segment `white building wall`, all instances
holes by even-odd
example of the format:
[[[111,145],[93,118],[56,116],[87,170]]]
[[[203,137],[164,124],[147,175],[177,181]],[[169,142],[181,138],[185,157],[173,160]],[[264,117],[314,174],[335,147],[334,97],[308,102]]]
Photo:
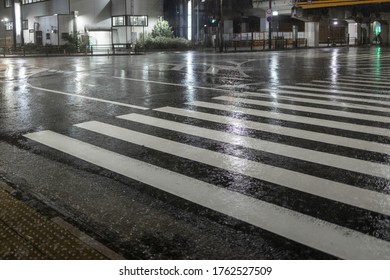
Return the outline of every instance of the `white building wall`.
[[[71,12],[78,11],[77,24],[77,31],[81,34],[90,27],[95,28],[111,28],[111,0],[71,0],[70,8]]]
[[[29,29],[30,30],[38,31],[42,31],[43,38],[42,45],[49,44],[58,45],[59,41],[59,31],[58,33],[59,26],[58,19],[57,15],[65,14],[69,14],[69,0],[50,0],[52,1],[34,3],[32,4],[22,5],[22,19],[28,21],[28,30],[24,30],[23,33],[24,43],[35,43],[35,33],[30,33]]]
[[[28,20],[28,30],[23,31],[24,43],[35,43],[36,34],[29,31],[42,31],[43,45],[48,44],[56,45],[65,43],[61,35],[64,33],[83,35],[93,35],[97,44],[117,43],[134,42],[144,32],[149,34],[159,18],[163,16],[163,0],[52,0],[32,4],[22,5],[22,16],[23,20]],[[145,28],[139,27],[112,27],[112,16],[118,15],[144,15],[148,16],[148,24]],[[77,19],[73,14],[77,11]]]
[[[133,43],[139,38],[141,34],[146,33],[144,34],[150,33],[160,17],[163,17],[163,0],[112,0],[112,16],[137,15],[148,16],[148,26],[144,27],[133,27],[129,26],[125,27],[113,27],[113,43]]]
[[[126,13],[126,7],[130,5],[130,0],[112,0],[112,15],[115,16],[125,15]]]
[[[58,18],[58,31],[59,41],[59,45],[62,45],[68,42],[62,38],[62,34],[66,33],[70,34],[73,30],[73,16],[68,14],[64,15],[59,15]]]
[[[108,45],[112,44],[111,19],[112,9],[112,5],[110,0],[70,0],[70,9],[72,15],[76,14],[78,15],[73,17],[73,28],[75,33],[76,31],[78,35],[88,35],[90,44],[95,46],[96,45]]]

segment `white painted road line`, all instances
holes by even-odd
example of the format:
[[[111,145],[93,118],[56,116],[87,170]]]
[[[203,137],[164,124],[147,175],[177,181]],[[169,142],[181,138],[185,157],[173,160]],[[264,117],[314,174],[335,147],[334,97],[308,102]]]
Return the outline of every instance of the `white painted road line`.
[[[373,79],[367,80],[368,79],[364,80],[360,79],[358,80],[350,78],[337,77],[337,82],[340,81],[347,82],[351,82],[357,84],[366,84],[371,85],[376,84],[380,84],[389,86],[390,84],[390,82],[386,82],[382,80],[371,80]]]
[[[348,78],[358,78],[362,79],[379,80],[388,78],[385,76],[387,75],[382,75],[385,73],[380,73],[364,74],[360,73],[358,74],[350,73],[352,74],[344,75],[341,77]]]
[[[33,89],[41,91],[53,93],[58,94],[75,97],[82,99],[85,99],[94,101],[104,103],[121,106],[137,109],[144,110],[149,110],[149,108],[144,107],[140,106],[123,103],[119,102],[113,101],[97,98],[85,96],[77,94],[73,94],[60,91],[43,88],[34,86],[30,84],[28,86]]]
[[[58,134],[50,131],[44,131],[25,135],[27,138],[76,157],[88,162],[149,185],[184,199],[224,214],[297,242],[343,259],[390,259],[390,243],[374,237],[309,216],[231,191],[149,164]]]
[[[292,128],[282,126],[274,124],[263,123],[251,121],[230,117],[182,109],[170,107],[162,107],[164,108],[153,109],[156,111],[188,117],[228,125],[236,126],[247,129],[251,129],[261,131],[300,138],[308,140],[331,144],[374,152],[388,154],[390,155],[390,145],[350,138],[328,134]]]
[[[344,94],[356,96],[360,96],[371,97],[388,99],[390,102],[390,96],[387,94],[383,94],[365,93],[353,91],[338,90],[331,88],[328,87],[330,86],[323,85],[321,86],[325,87],[327,88],[316,88],[316,86],[320,86],[322,85],[316,85],[309,83],[299,83],[299,85],[305,85],[308,87],[296,86],[279,86],[279,88],[285,89],[304,90],[314,92],[320,92],[328,94]]]
[[[386,85],[382,85],[384,86],[379,85],[371,84],[369,86],[366,84],[355,82],[354,83],[350,82],[340,82],[336,81],[336,82],[331,81],[317,80],[313,80],[312,82],[316,83],[320,83],[332,85],[345,85],[350,86],[367,87],[380,89],[384,89],[388,90],[390,86]]]
[[[186,103],[188,105],[206,108],[226,111],[245,114],[262,117],[294,122],[318,126],[322,126],[357,132],[361,132],[367,134],[372,134],[384,136],[389,138],[389,130],[380,128],[361,125],[341,122],[333,121],[322,119],[305,117],[288,114],[266,111],[238,107],[236,106],[213,103],[198,101],[194,101]]]
[[[206,87],[192,85],[186,84],[182,84],[172,83],[157,81],[140,79],[130,78],[121,77],[113,76],[113,78],[118,79],[132,81],[144,83],[148,83],[155,84],[173,86],[177,87],[192,88],[208,90],[217,91],[221,91],[226,92],[230,90],[216,88]]]
[[[130,114],[117,117],[119,118],[169,130],[205,138],[260,151],[267,152],[283,156],[333,167],[374,176],[385,178],[390,180],[390,165],[386,165],[337,155],[289,145],[243,136],[233,134],[195,126],[167,120],[136,114]]]
[[[297,91],[265,89],[261,89],[262,92],[267,92],[273,96],[277,96],[277,98],[290,98],[287,100],[293,100],[311,103],[318,104],[340,106],[368,110],[376,111],[381,112],[390,112],[390,102],[373,102],[366,99],[360,98],[344,97],[332,95],[322,95],[314,93],[309,93]],[[249,96],[263,96],[256,92],[244,92],[236,95]],[[367,105],[351,103],[351,101],[359,101],[364,102],[369,104],[378,105],[376,106]],[[327,101],[316,99],[312,97],[325,98],[332,99]],[[290,97],[289,95],[306,96],[304,97]],[[283,94],[287,94],[289,96],[283,96]],[[309,101],[314,100],[316,101]]]
[[[383,194],[377,192],[356,187],[285,169],[264,164],[212,151],[145,134],[100,122],[93,121],[75,125],[78,127],[104,135],[159,151],[223,169],[232,172],[236,172],[248,176],[296,190],[306,192],[311,194],[347,204],[380,213],[390,216],[390,195]]]
[[[390,117],[379,116],[367,114],[357,113],[342,111],[338,109],[325,109],[314,107],[305,106],[299,105],[292,105],[288,104],[280,103],[276,101],[262,101],[258,100],[241,98],[237,98],[229,96],[220,96],[212,98],[215,100],[219,100],[231,102],[236,103],[241,103],[253,105],[267,106],[268,107],[284,109],[292,110],[296,111],[313,113],[329,115],[340,117],[350,118],[362,120],[377,121],[377,122],[390,123]],[[390,129],[389,131],[389,137],[390,135]]]
[[[358,93],[362,92],[364,96],[366,93],[370,94],[369,98],[380,98],[380,100],[372,99],[370,100],[382,102],[380,101],[386,101],[386,102],[390,101],[390,97],[388,93],[388,91],[368,88],[356,87],[349,86],[333,85],[318,84],[310,83],[298,83],[295,85],[304,86],[308,86],[314,90],[317,89],[327,89],[329,93],[330,92],[336,92],[338,87],[341,91],[346,91],[350,93],[346,93],[344,94],[353,95],[361,95]],[[376,93],[379,93],[379,95],[375,97]],[[366,99],[369,100],[371,99]]]

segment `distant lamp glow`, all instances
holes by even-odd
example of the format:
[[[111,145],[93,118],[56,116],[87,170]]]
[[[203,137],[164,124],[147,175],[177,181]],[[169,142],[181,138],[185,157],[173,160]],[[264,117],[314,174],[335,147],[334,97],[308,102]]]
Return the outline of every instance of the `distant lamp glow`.
[[[338,21],[334,21],[333,23],[334,25],[338,25]]]
[[[278,11],[273,11],[272,14],[274,16],[278,16]]]
[[[187,16],[188,14],[187,20],[188,18],[187,38],[188,40],[192,40],[192,0],[189,0],[188,3],[188,7],[187,12],[188,12]]]

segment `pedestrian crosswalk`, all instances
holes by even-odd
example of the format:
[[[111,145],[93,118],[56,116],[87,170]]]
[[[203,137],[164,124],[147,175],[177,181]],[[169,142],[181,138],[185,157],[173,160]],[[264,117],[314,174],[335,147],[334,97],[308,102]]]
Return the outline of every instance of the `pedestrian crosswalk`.
[[[345,130],[357,132],[363,132],[378,135],[388,136],[389,131],[386,129],[351,123],[334,121],[324,118],[303,116],[272,111],[266,110],[261,110],[261,108],[254,109],[243,107],[238,107],[233,105],[229,105],[199,101],[194,101],[186,104],[190,105],[204,108],[220,110],[225,111],[232,111],[238,113],[261,117],[270,118],[286,121],[290,121],[298,123],[313,125],[318,125],[331,128],[335,128]]]
[[[279,100],[284,99],[296,101],[302,101],[306,103],[310,103],[327,105],[331,105],[343,108],[350,108],[365,109],[375,111],[386,112],[390,112],[390,101],[371,101],[367,99],[360,97],[337,96],[329,92],[325,95],[321,95],[317,93],[313,93],[301,91],[297,92],[296,91],[286,90],[262,89],[262,91],[269,92],[272,97],[277,96]],[[246,93],[242,95],[253,96],[259,96],[260,93]],[[369,94],[363,96],[371,97]],[[303,98],[300,96],[304,96]]]
[[[318,106],[315,108],[313,108],[297,104],[297,102],[293,105],[283,103],[285,98],[279,98],[275,101],[267,101],[250,99],[240,98],[233,98],[229,96],[222,96],[213,98],[214,100],[230,101],[236,103],[240,103],[253,105],[257,105],[267,107],[272,106],[278,109],[286,109],[307,112],[311,113],[331,115],[336,116],[357,119],[375,121],[386,122],[389,118],[376,115],[373,115],[365,113],[356,113],[345,111],[341,111],[339,108],[330,106],[329,105],[327,109],[323,109]]]
[[[251,185],[242,185],[226,184],[226,180],[217,181],[218,175],[210,179],[205,175],[193,176],[181,166],[147,161],[132,156],[131,151],[114,151],[99,143],[89,143],[82,139],[47,130],[26,134],[28,139],[196,204],[250,224],[297,243],[335,257],[349,259],[390,259],[390,240],[388,223],[390,214],[390,93],[379,91],[386,88],[386,82],[361,83],[371,90],[363,91],[343,90],[329,87],[333,81],[317,81],[292,86],[283,84],[275,88],[266,88],[253,92],[222,93],[206,101],[191,101],[179,107],[163,107],[148,111],[117,116],[106,122],[94,120],[75,124],[73,128],[110,141],[117,141],[166,155],[173,161],[180,159],[221,172],[221,178],[225,173],[250,179]],[[335,85],[359,85],[358,80],[350,82],[349,78],[340,76]],[[291,197],[289,203],[277,198],[281,190]],[[327,87],[316,87],[323,82]]]

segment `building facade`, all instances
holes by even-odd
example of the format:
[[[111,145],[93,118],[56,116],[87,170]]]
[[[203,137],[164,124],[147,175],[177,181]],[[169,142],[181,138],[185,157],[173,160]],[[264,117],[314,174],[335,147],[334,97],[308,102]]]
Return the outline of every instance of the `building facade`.
[[[0,15],[2,25],[0,46],[19,46],[30,43],[38,45],[61,45],[66,43],[69,35],[77,36],[83,40],[88,40],[90,45],[104,45],[133,43],[143,34],[150,32],[157,21],[163,19],[164,13],[164,1],[155,0],[40,0],[1,0]]]
[[[267,37],[263,34],[270,33],[277,37],[280,32],[293,34],[298,32],[306,38],[309,46],[317,46],[330,40],[348,39],[350,44],[371,43],[380,32],[383,43],[390,43],[390,0],[360,1],[367,4],[356,5],[359,1],[339,0],[314,0],[310,1],[298,0],[141,0],[0,0],[0,17],[1,21],[0,38],[0,47],[22,46],[26,44],[45,45],[62,45],[66,43],[70,34],[93,46],[131,44],[150,32],[157,21],[163,19],[168,20],[174,31],[174,35],[210,45],[215,43],[217,38],[223,34],[262,33],[262,39]],[[271,4],[272,14],[267,13]]]

